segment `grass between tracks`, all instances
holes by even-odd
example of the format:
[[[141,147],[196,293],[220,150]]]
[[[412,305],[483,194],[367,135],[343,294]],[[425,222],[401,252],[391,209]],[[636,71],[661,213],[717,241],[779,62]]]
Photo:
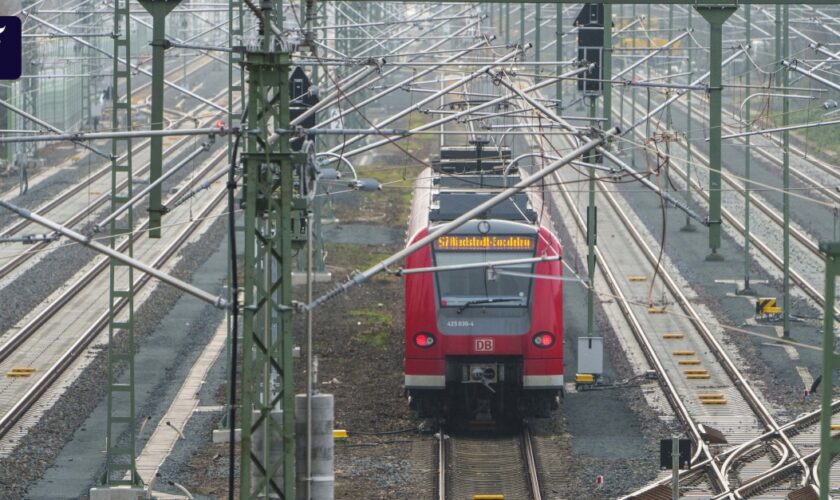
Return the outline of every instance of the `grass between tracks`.
[[[838,139],[840,135],[840,125],[830,125],[797,130],[791,132],[791,136],[800,142],[799,147],[807,153],[820,153],[829,158],[840,158],[840,143]],[[826,111],[822,106],[822,100],[818,100],[816,104],[789,111],[789,125],[796,125],[816,122],[840,120],[840,114],[824,117]],[[773,124],[776,128],[783,126],[783,116],[779,114],[772,117]]]

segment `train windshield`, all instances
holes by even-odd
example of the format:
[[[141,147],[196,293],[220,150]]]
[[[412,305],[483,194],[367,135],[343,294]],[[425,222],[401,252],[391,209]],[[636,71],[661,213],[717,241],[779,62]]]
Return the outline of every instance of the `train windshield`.
[[[521,263],[502,267],[493,270],[483,267],[437,272],[436,276],[441,306],[463,309],[470,306],[491,307],[527,307],[530,299],[531,278],[527,275],[532,272],[533,263]],[[446,266],[472,264],[485,262],[519,260],[533,258],[533,252],[481,251],[436,251],[435,256],[436,266]]]

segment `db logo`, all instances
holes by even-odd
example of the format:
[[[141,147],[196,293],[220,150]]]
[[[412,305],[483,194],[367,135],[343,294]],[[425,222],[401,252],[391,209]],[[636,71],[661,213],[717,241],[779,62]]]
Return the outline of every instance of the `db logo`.
[[[475,351],[480,352],[484,352],[493,351],[494,347],[494,339],[475,339]]]

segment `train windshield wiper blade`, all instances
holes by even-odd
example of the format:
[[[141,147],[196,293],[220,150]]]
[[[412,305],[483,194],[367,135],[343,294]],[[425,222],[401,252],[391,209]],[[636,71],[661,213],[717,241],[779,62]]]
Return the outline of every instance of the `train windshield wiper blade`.
[[[473,305],[494,303],[507,302],[522,302],[524,299],[518,298],[491,298],[470,300],[461,305],[455,313],[459,314],[467,308]]]

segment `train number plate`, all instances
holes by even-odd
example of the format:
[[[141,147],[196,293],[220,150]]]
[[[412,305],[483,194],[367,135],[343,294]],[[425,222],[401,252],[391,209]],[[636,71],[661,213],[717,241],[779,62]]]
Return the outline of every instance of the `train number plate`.
[[[480,352],[489,352],[494,350],[494,339],[475,339],[474,343],[475,351]]]

